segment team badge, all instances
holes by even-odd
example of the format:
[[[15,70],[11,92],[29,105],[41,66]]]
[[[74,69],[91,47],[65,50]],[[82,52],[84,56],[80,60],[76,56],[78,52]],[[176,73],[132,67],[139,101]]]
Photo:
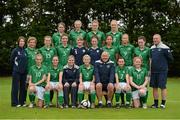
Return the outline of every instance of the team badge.
[[[158,51],[161,51],[161,48],[159,48]]]
[[[22,55],[21,54],[18,50],[18,55]]]
[[[83,50],[83,54],[85,52],[84,48]]]
[[[107,68],[110,68],[110,65],[107,65]]]
[[[95,51],[98,53],[99,53],[99,50]]]

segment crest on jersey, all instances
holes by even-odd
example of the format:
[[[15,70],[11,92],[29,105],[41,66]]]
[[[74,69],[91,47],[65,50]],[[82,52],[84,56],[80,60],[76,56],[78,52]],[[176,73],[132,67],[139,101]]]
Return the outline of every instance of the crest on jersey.
[[[96,50],[97,53],[99,53],[99,50]]]
[[[21,54],[18,50],[18,55],[22,55]]]
[[[85,52],[84,48],[83,50],[83,54]]]
[[[110,65],[107,65],[107,68],[110,68]]]

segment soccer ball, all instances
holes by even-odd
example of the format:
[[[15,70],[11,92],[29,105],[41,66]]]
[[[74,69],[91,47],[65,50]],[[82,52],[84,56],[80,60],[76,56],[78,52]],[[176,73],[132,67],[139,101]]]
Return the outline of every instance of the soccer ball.
[[[85,99],[86,100],[81,101],[81,106],[84,108],[90,108],[91,104],[90,105],[90,101]]]

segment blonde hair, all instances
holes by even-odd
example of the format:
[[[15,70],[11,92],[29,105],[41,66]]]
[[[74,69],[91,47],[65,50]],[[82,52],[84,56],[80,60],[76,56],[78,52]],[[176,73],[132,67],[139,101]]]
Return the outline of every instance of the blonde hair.
[[[91,60],[91,57],[87,54],[86,53],[83,57],[83,61],[86,57],[87,58]]]
[[[50,36],[44,36],[44,41],[46,38],[50,38],[51,41],[52,39],[52,37]]]
[[[39,53],[35,55],[35,58],[40,57],[43,59],[43,58],[42,54]]]
[[[36,37],[31,36],[31,37],[28,38],[27,42],[28,44],[31,40],[35,40],[36,44],[37,42],[37,41]]]

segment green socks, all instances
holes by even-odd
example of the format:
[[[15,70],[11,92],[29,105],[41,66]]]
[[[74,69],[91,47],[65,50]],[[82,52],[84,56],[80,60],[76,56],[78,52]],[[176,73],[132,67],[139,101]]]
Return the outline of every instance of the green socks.
[[[49,91],[45,91],[44,96],[45,105],[49,105],[50,101],[50,92]]]
[[[120,95],[120,90],[116,90],[115,95],[116,103],[119,103]]]
[[[126,103],[129,104],[131,103],[131,99],[132,95],[131,92],[127,92],[126,95]]]
[[[78,91],[78,101],[80,104],[83,99],[84,94],[83,91]]]
[[[91,93],[91,102],[94,103],[95,103],[95,99],[96,95],[95,91],[91,91],[90,95]]]
[[[29,99],[31,103],[34,103],[35,101],[35,94],[33,93],[29,93]]]
[[[60,105],[63,105],[64,101],[63,96],[63,91],[59,91],[58,94],[58,100]]]

